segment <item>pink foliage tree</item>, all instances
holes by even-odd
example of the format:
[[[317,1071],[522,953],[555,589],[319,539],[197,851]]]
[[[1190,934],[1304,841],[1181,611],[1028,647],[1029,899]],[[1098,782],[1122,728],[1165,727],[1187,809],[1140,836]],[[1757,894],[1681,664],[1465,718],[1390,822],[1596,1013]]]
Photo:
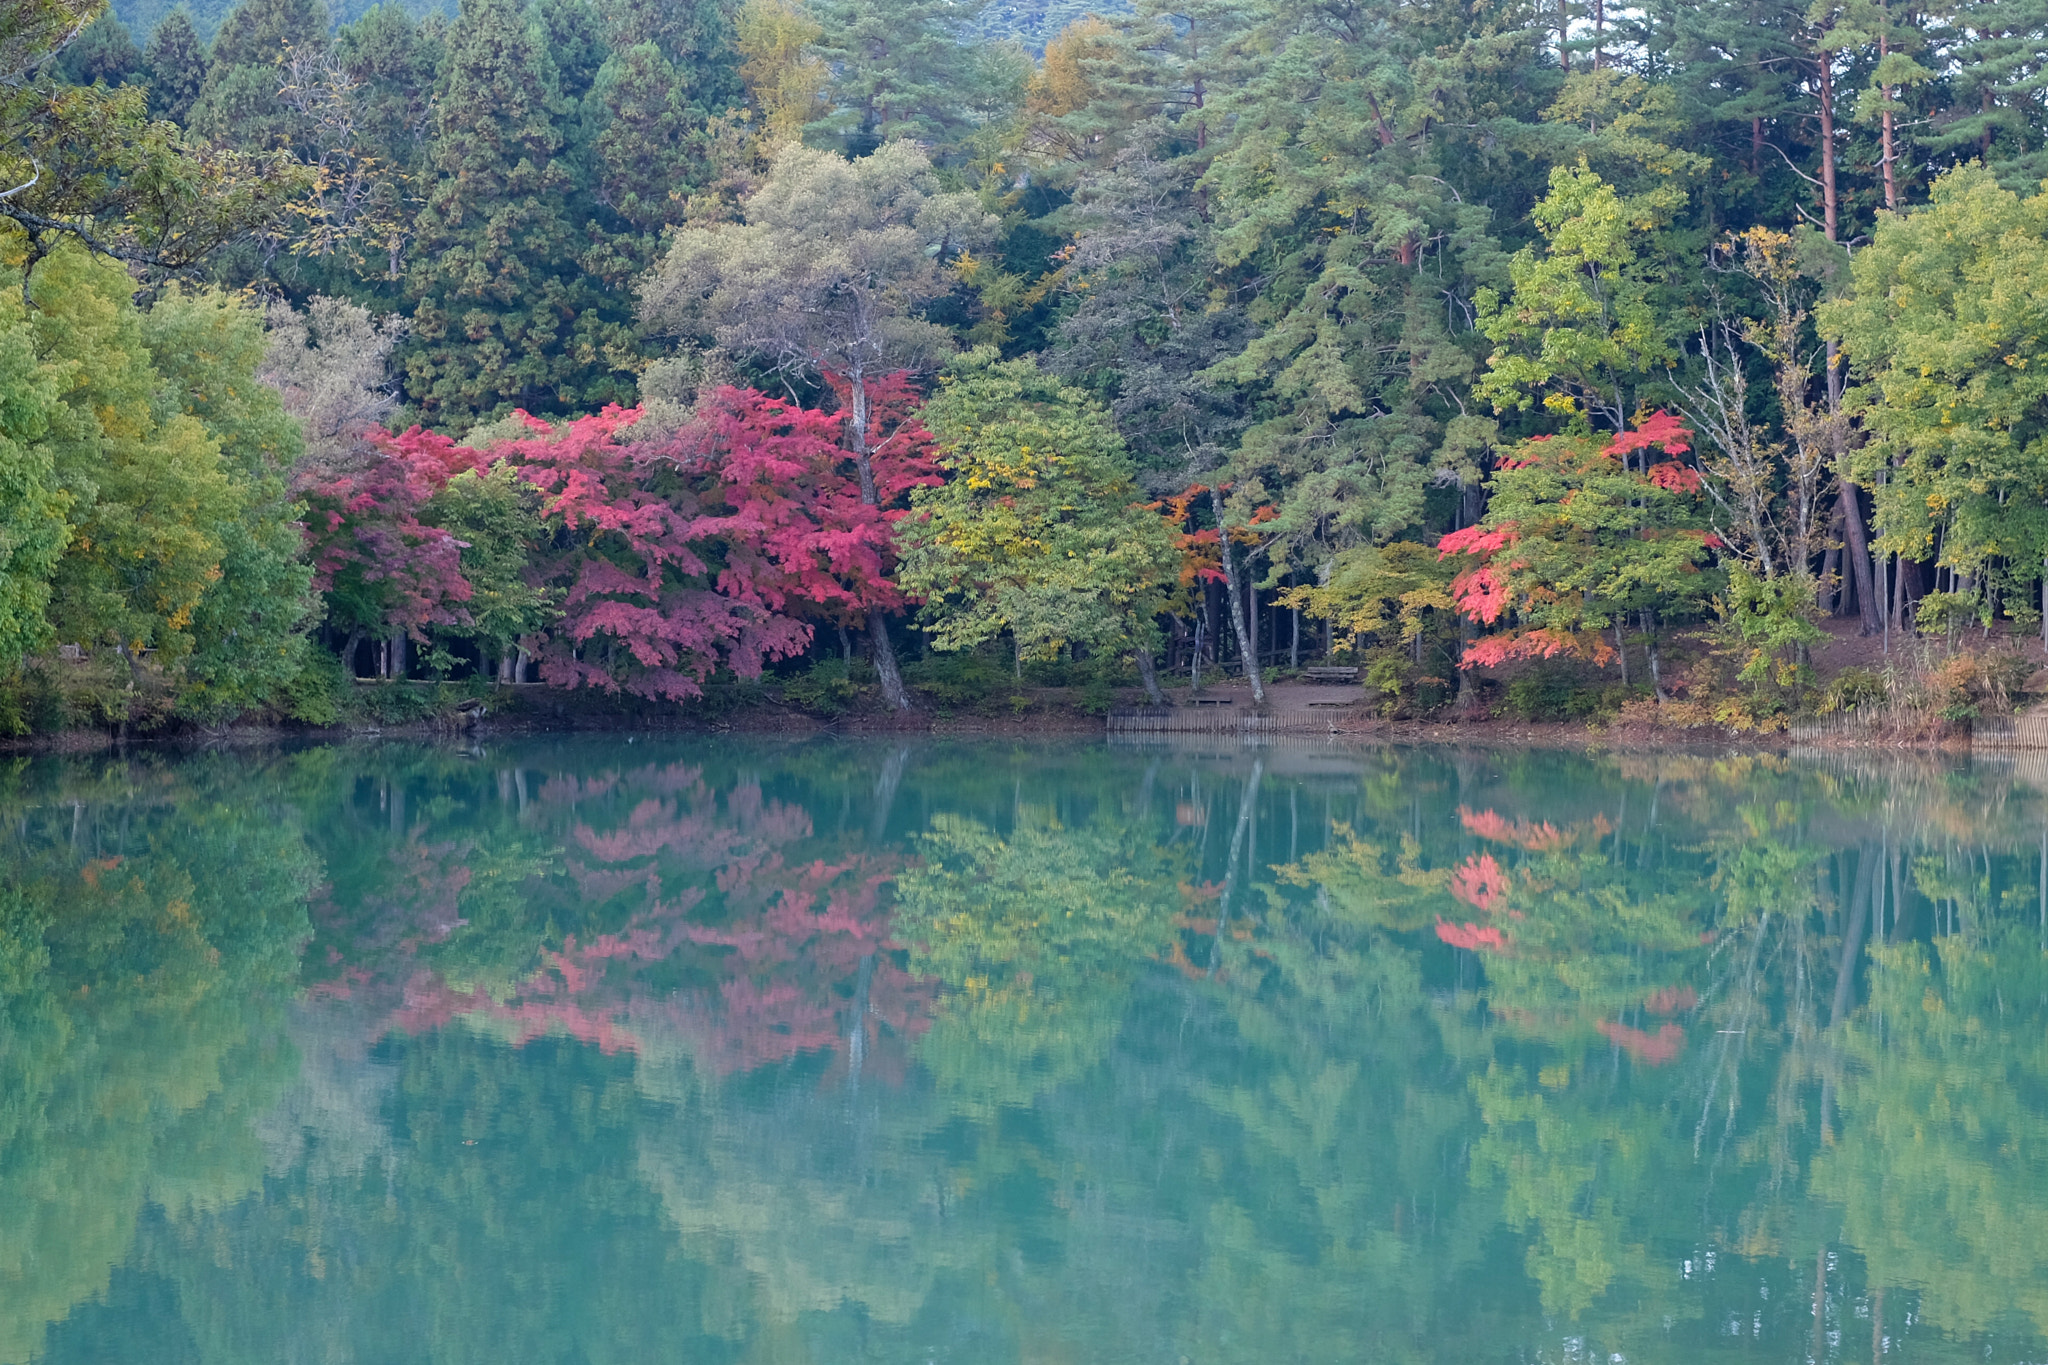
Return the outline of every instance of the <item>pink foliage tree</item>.
[[[722,667],[743,678],[758,677],[767,662],[803,652],[818,618],[850,619],[903,604],[891,578],[894,521],[902,512],[866,499],[840,437],[845,414],[807,410],[753,391],[725,387],[708,398],[692,423],[667,441],[628,445],[617,439],[639,414],[613,407],[554,431],[492,447],[491,458],[513,460],[546,498],[544,511],[564,532],[535,574],[564,590],[564,618],[538,651],[546,681],[678,700],[699,694],[705,680]],[[871,465],[893,496],[929,475],[929,439],[911,416],[907,384],[884,390],[901,411],[891,443]]]
[[[467,624],[471,588],[460,571],[461,542],[448,532],[419,520],[426,503],[456,474],[485,464],[483,455],[416,427],[398,436],[382,436],[367,464],[359,470],[309,484],[299,491],[307,506],[305,523],[315,588],[327,596],[330,622],[350,632],[343,659],[350,661],[361,637],[403,634],[419,640],[425,627],[438,624]]]

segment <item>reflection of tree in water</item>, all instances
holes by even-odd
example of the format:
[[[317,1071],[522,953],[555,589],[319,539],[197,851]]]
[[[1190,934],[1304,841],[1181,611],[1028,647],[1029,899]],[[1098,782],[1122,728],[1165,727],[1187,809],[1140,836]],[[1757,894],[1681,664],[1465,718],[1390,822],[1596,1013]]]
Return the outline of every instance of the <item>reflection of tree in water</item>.
[[[199,761],[177,766],[110,764],[72,774],[16,768],[0,791],[0,1158],[0,1361],[24,1361],[39,1351],[47,1325],[109,1288],[109,1268],[126,1260],[140,1216],[151,1203],[180,1216],[223,1206],[256,1188],[264,1165],[255,1124],[291,1076],[295,1060],[276,1035],[306,929],[305,898],[316,873],[269,775]]]
[[[1391,1360],[1868,1356],[1873,1332],[1917,1358],[2017,1359],[2047,1314],[2036,1224],[2048,1211],[2039,799],[1986,772],[1925,774],[1686,755],[1624,760],[1441,752],[1205,757],[845,745],[776,752],[732,748],[312,753],[263,769],[254,813],[226,780],[136,769],[79,807],[21,797],[5,944],[8,1092],[42,1097],[0,1112],[0,1196],[33,1220],[77,1219],[79,1255],[0,1265],[26,1287],[0,1358],[90,1297],[49,1339],[53,1359],[107,1357],[117,1321],[175,1313],[198,1359],[285,1359],[307,1341],[344,1342],[358,1358]],[[98,908],[59,924],[53,897],[111,855],[141,882],[100,879]],[[315,879],[290,804],[328,868],[302,961],[294,901]],[[308,990],[291,1006],[261,987],[297,971]]]
[[[457,1021],[514,1044],[560,1032],[610,1051],[641,1049],[655,1036],[683,1036],[714,1070],[747,1069],[818,1048],[852,1050],[856,1032],[843,1024],[850,1000],[862,998],[861,1049],[883,1042],[882,1064],[900,1067],[901,1039],[923,1022],[919,991],[886,947],[887,918],[881,895],[896,862],[860,837],[820,838],[803,803],[764,795],[760,782],[740,774],[709,775],[700,763],[653,763],[630,768],[536,776],[527,770],[403,772],[364,788],[339,812],[330,863],[355,869],[353,882],[337,881],[315,910],[332,963],[315,993],[372,1003],[369,1028],[419,1034]]]

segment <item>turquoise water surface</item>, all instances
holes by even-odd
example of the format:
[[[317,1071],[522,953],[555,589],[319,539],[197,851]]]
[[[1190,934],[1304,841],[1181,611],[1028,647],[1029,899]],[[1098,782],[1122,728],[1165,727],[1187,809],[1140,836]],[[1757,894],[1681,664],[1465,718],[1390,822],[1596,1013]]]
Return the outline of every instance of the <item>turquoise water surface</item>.
[[[586,738],[441,747],[394,744],[0,763],[0,1362],[1031,1362],[1329,1362],[2048,1361],[2048,804],[2026,770],[1867,760],[1426,749],[1343,750]]]

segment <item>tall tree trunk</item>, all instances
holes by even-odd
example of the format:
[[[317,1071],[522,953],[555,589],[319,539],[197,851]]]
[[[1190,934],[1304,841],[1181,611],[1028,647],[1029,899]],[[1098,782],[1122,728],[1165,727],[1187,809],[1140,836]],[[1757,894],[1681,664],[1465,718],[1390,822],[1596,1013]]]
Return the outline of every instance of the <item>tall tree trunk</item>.
[[[1855,577],[1862,635],[1880,634],[1884,626],[1881,599],[1876,589],[1872,557],[1868,542],[1857,486],[1845,477],[1838,477],[1839,496],[1847,542],[1847,557]]]
[[[1211,502],[1218,522],[1220,555],[1225,576],[1225,600],[1228,607],[1232,631],[1244,663],[1245,675],[1250,684],[1255,704],[1264,705],[1265,693],[1256,658],[1256,652],[1250,641],[1244,617],[1237,562],[1224,518],[1221,495],[1212,487]]]
[[[902,778],[906,770],[911,751],[906,744],[895,749],[884,762],[877,778],[874,790],[874,803],[868,834],[870,843],[879,845],[886,836],[888,823]]]
[[[1263,757],[1255,757],[1251,775],[1242,792],[1237,823],[1234,830],[1222,888],[1218,898],[1216,931],[1213,941],[1208,973],[1213,978],[1221,967],[1221,951],[1229,919],[1231,902],[1236,888],[1241,855],[1263,778]]]
[[[1832,243],[1838,240],[1838,199],[1836,179],[1835,129],[1832,96],[1832,53],[1823,50],[1817,56],[1817,83],[1822,163],[1821,168],[1825,237]]]
[[[850,419],[847,428],[856,465],[863,504],[879,507],[878,491],[872,465],[871,430],[871,408],[865,386],[864,370],[857,364],[849,375]],[[878,612],[870,617],[868,626],[874,658],[885,702],[896,711],[908,711],[911,704],[883,618]]]
[[[1895,116],[1892,104],[1893,87],[1885,86],[1881,91],[1884,104],[1881,120],[1882,175],[1887,211],[1897,212],[1899,205],[1896,174]],[[1888,54],[1888,37],[1880,33],[1879,48],[1881,62]]]
[[[1851,480],[1846,469],[1846,443],[1843,427],[1841,358],[1835,340],[1826,343],[1826,380],[1829,411],[1829,437],[1838,480],[1838,502],[1843,518],[1851,568],[1856,578],[1861,634],[1868,635],[1882,631],[1879,603],[1874,591],[1874,573],[1857,486]],[[1825,236],[1832,243],[1839,240],[1839,201],[1836,172],[1835,126],[1832,93],[1832,54],[1824,51],[1818,55],[1817,68]]]
[[[887,631],[886,618],[877,612],[868,619],[868,630],[871,640],[873,658],[884,698],[888,705],[898,711],[910,710],[910,699],[899,668],[896,654]]]
[[[1165,701],[1158,679],[1151,649],[1140,639],[1135,645],[1134,650],[1138,670],[1148,701],[1153,705],[1163,705]]]
[[[1661,704],[1669,700],[1662,683],[1661,672],[1661,661],[1658,649],[1658,634],[1656,617],[1652,609],[1644,609],[1644,625],[1647,642],[1647,663],[1656,701]]]

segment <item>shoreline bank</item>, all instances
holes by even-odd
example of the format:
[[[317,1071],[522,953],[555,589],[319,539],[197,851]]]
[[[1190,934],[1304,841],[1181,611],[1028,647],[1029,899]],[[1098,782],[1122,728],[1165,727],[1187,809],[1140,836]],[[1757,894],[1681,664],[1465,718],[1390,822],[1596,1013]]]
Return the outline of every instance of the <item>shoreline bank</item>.
[[[0,739],[0,755],[78,754],[139,749],[177,750],[288,744],[331,744],[385,739],[412,741],[577,735],[774,736],[792,739],[918,737],[941,739],[1114,739],[1123,743],[1328,744],[1339,748],[1396,745],[1470,745],[1622,751],[1784,752],[1794,750],[1913,752],[1958,755],[1984,752],[1968,732],[1931,736],[1901,736],[1871,731],[1803,735],[1795,731],[1738,733],[1717,727],[1660,727],[1632,722],[1542,721],[1487,715],[1425,719],[1387,719],[1368,714],[1362,702],[1345,714],[1319,716],[1317,724],[1241,730],[1225,723],[1182,731],[1112,733],[1107,716],[1090,712],[1066,698],[1038,695],[1029,707],[1003,714],[921,707],[905,714],[863,709],[828,718],[777,704],[756,704],[712,714],[657,707],[564,706],[544,714],[531,707],[509,708],[474,719],[317,725],[272,721],[236,722],[217,727],[188,727],[125,735],[97,726]],[[549,699],[586,701],[568,692]]]

